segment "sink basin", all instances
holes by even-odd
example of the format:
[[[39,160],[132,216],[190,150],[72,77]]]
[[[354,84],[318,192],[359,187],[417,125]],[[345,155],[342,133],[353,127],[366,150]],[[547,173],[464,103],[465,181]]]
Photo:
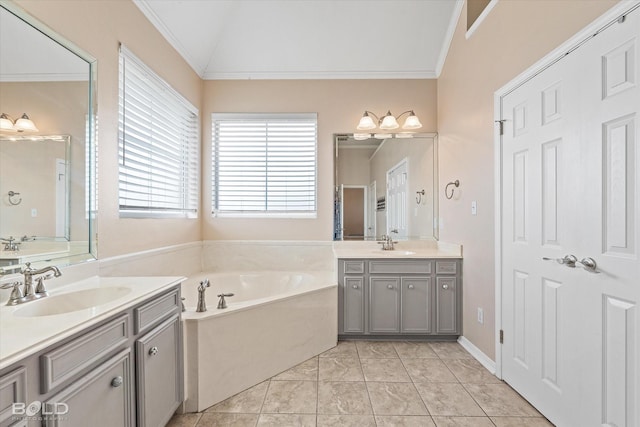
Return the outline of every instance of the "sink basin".
[[[14,312],[14,316],[27,317],[47,316],[52,315],[63,314],[86,309],[104,304],[120,298],[131,292],[131,289],[126,287],[110,287],[83,290],[50,296],[36,301],[28,302]]]
[[[382,254],[392,256],[406,256],[413,255],[417,252],[412,251],[398,250],[389,250],[385,251],[380,249],[380,250],[371,251],[376,254]]]

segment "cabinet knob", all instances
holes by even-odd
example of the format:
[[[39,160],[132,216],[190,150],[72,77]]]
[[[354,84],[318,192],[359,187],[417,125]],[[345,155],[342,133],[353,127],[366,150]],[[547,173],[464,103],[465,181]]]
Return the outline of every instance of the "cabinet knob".
[[[387,287],[389,289],[394,289],[394,286],[390,284],[388,284]]]
[[[352,288],[355,289],[359,289],[359,286],[357,285],[352,285]]]
[[[410,284],[408,285],[408,289],[414,289],[414,285]]]
[[[155,356],[155,354],[156,356],[158,352],[158,348],[157,346],[153,346],[149,351],[149,355]]]
[[[449,285],[447,284],[443,284],[442,287],[442,289],[446,289],[445,290],[449,288]]]
[[[115,388],[119,387],[123,384],[123,380],[122,376],[118,376],[114,378],[113,378],[111,382],[111,386]]]

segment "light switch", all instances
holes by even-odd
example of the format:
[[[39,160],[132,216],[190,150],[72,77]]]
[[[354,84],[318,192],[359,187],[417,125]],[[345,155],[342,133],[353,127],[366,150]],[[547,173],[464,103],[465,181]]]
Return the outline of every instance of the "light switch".
[[[477,203],[476,201],[472,201],[471,204],[471,214],[475,216],[476,214],[477,216]]]
[[[37,217],[38,213],[36,208],[32,208],[31,211],[31,217]]]

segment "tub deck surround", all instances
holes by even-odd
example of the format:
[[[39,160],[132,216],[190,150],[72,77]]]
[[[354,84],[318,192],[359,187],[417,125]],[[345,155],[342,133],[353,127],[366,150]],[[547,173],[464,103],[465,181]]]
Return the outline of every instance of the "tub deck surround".
[[[382,245],[374,241],[337,241],[333,243],[333,250],[336,258],[358,258],[365,259],[378,258],[382,259],[389,258],[421,259],[426,258],[462,258],[462,246],[457,244],[448,243],[431,240],[407,240],[396,243],[394,250],[382,250]]]
[[[334,270],[321,271],[289,272],[285,271],[239,272],[234,273],[226,272],[201,273],[185,280],[182,285],[187,311],[183,313],[185,345],[185,397],[184,412],[198,412],[335,346],[337,341],[337,279]],[[212,287],[207,289],[206,299],[208,311],[200,313],[194,311],[197,298],[196,286],[205,278],[209,279]],[[238,296],[227,298],[228,309],[217,309],[217,293],[233,293]]]
[[[42,301],[32,301],[15,306],[6,306],[4,298],[0,307],[0,370],[14,363],[86,328],[98,323],[116,313],[131,307],[150,297],[158,294],[183,281],[185,277],[101,277],[95,276],[50,290],[50,296],[42,299],[43,303],[50,298],[55,298],[59,295],[97,291],[108,292],[108,288],[121,288],[116,294],[117,298],[96,306],[60,314],[41,316],[21,316],[19,310],[31,310],[32,304],[38,304]]]

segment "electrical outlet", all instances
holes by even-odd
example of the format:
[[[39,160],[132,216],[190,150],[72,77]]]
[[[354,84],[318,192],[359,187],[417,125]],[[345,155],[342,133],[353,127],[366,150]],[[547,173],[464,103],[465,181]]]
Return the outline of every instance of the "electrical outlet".
[[[484,317],[483,310],[482,308],[478,308],[477,311],[477,319],[478,323],[483,324],[484,322]]]

